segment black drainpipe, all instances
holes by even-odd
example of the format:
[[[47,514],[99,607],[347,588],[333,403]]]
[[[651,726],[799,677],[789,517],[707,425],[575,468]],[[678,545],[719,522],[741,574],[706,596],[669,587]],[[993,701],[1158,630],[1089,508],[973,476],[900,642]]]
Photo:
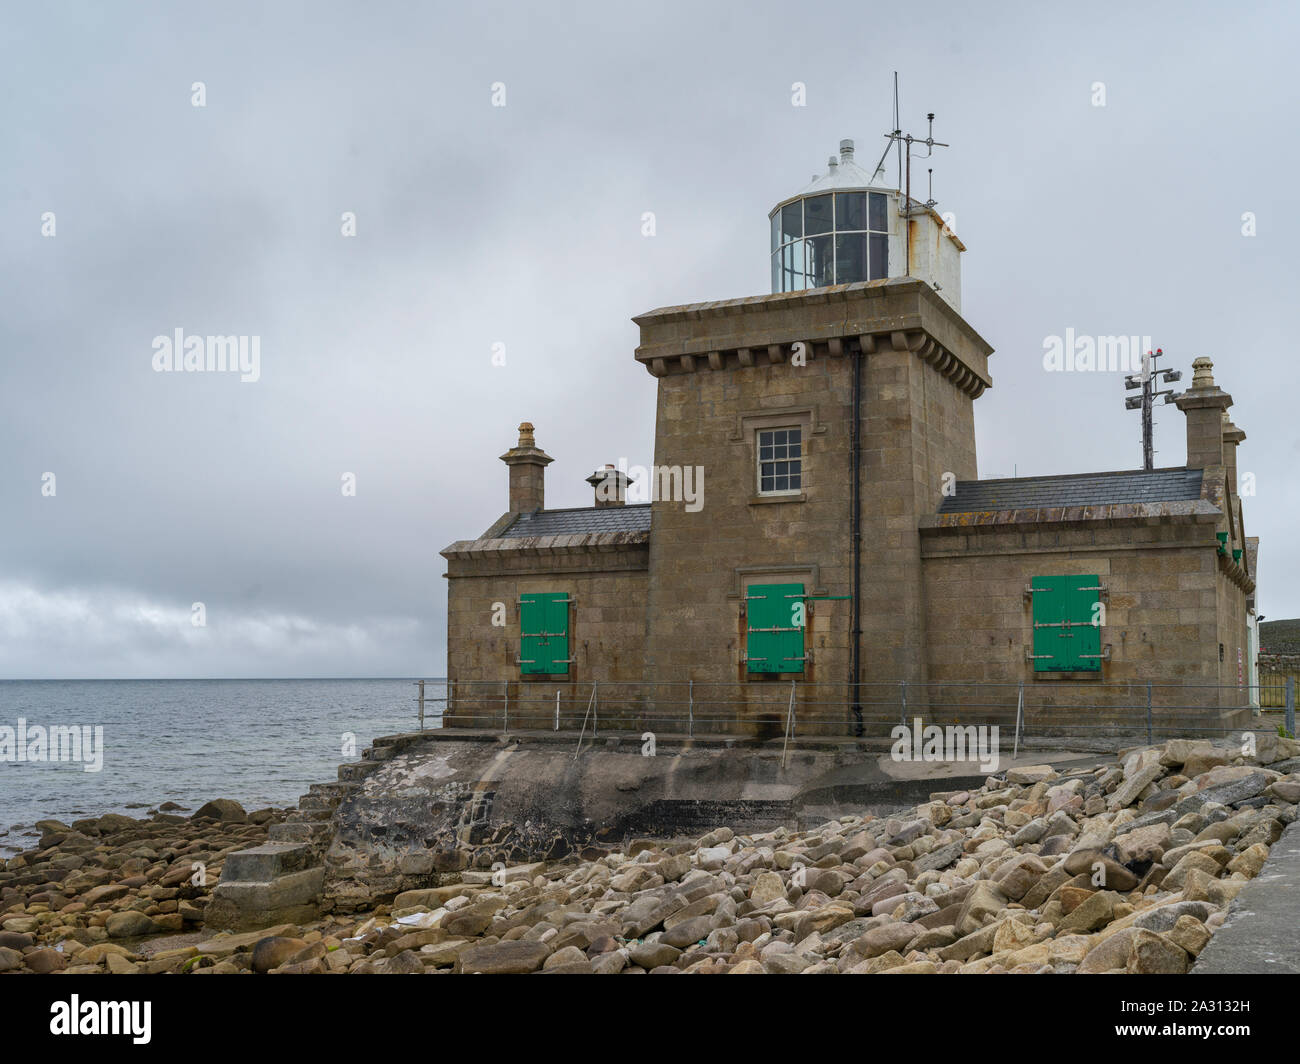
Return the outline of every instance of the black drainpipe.
[[[861,368],[865,353],[860,348],[853,360],[853,412],[851,424],[851,542],[852,568],[851,631],[851,699],[855,735],[861,737],[864,733],[863,719],[859,685],[860,675],[860,549],[861,532],[860,475],[861,449],[860,441],[861,419]]]

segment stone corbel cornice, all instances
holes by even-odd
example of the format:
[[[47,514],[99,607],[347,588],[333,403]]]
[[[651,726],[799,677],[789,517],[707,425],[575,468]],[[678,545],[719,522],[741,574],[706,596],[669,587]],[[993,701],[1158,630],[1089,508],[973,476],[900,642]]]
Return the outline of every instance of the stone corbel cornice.
[[[973,399],[992,385],[986,369],[991,347],[943,300],[922,282],[907,279],[892,279],[735,300],[663,308],[635,318],[643,332],[636,356],[654,377],[789,364],[797,350],[806,361],[874,353],[881,350],[911,351]]]

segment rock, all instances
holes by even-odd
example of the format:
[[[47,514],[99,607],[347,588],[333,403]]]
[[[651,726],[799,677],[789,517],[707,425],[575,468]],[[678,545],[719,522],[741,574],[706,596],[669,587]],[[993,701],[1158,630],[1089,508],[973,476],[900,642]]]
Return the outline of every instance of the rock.
[[[460,953],[455,970],[466,973],[499,974],[526,974],[539,970],[550,955],[550,949],[543,943],[519,940],[471,946]]]
[[[492,922],[499,907],[495,902],[486,902],[465,907],[443,918],[440,925],[449,935],[456,937],[472,937],[482,934]]]
[[[757,875],[749,897],[758,905],[764,905],[770,902],[786,898],[786,886],[780,875],[774,872],[764,872]]]
[[[0,947],[0,972],[10,971],[21,966],[23,962],[23,954],[18,950],[7,947]]]
[[[119,883],[101,885],[92,888],[83,895],[80,900],[90,908],[104,902],[110,902],[129,895],[129,888]]]
[[[24,964],[30,971],[40,974],[46,974],[63,970],[67,963],[67,958],[63,952],[50,948],[44,948],[31,951],[22,957]]]
[[[35,936],[30,933],[19,933],[14,930],[0,931],[0,947],[12,949],[20,951],[35,944]]]
[[[1162,888],[1175,890],[1181,889],[1190,870],[1195,869],[1205,872],[1208,876],[1217,877],[1220,869],[1218,862],[1212,857],[1200,851],[1191,851],[1184,854],[1165,877],[1162,883]]]
[[[224,823],[242,823],[247,821],[247,814],[243,807],[236,801],[229,799],[216,799],[205,804],[192,814],[192,819],[208,818],[218,820]]]
[[[1193,957],[1198,956],[1210,939],[1211,933],[1204,923],[1189,915],[1181,915],[1166,933],[1167,939]]]
[[[1268,795],[1281,801],[1293,804],[1300,803],[1300,780],[1292,779],[1275,780],[1265,791]]]
[[[574,965],[581,964],[590,970],[590,964],[584,952],[574,946],[568,946],[556,951],[546,958],[543,964],[543,970],[548,970],[565,965]]]
[[[1145,766],[1126,779],[1111,795],[1107,803],[1107,808],[1112,811],[1124,808],[1132,804],[1144,789],[1165,773],[1159,762]]]
[[[1054,779],[1058,776],[1056,772],[1050,765],[1035,765],[1009,769],[1006,773],[1007,782],[1023,785],[1029,785]]]
[[[1241,778],[1217,785],[1204,788],[1196,793],[1180,800],[1175,808],[1180,815],[1201,809],[1208,804],[1215,803],[1230,806],[1252,798],[1264,791],[1271,781],[1270,776],[1262,772],[1255,772]]]
[[[290,961],[297,954],[308,947],[308,943],[298,938],[273,936],[261,939],[254,944],[251,963],[252,971],[259,973],[266,973]]]
[[[634,964],[647,969],[673,964],[681,954],[681,950],[662,941],[651,943],[640,943],[630,946],[628,951],[629,959]]]
[[[108,935],[113,938],[124,938],[137,937],[157,933],[158,929],[153,919],[138,911],[128,910],[123,912],[114,913],[109,916],[105,925]]]
[[[937,871],[946,868],[961,857],[963,852],[963,842],[958,840],[937,848],[912,863],[917,874],[932,870]]]
[[[605,953],[588,962],[592,974],[603,975],[616,975],[626,967],[627,959],[626,951],[619,949]]]
[[[1240,873],[1250,878],[1254,878],[1261,870],[1269,854],[1269,848],[1260,843],[1256,843],[1250,846],[1232,858],[1226,866],[1230,873]]]
[[[102,816],[94,823],[99,834],[106,835],[122,831],[134,830],[140,826],[140,822],[122,814],[110,813]]]
[[[954,925],[956,933],[960,936],[967,935],[979,929],[1006,906],[1008,899],[998,886],[988,881],[978,881],[966,896]]]
[[[405,950],[384,961],[380,974],[423,974],[426,970],[420,954],[411,950]],[[318,961],[309,963],[318,963]]]
[[[1185,900],[1159,906],[1140,912],[1134,917],[1132,926],[1158,933],[1169,932],[1181,918],[1188,917],[1204,923],[1216,909],[1206,901]]]
[[[1085,848],[1072,851],[1066,858],[1064,864],[1065,870],[1074,875],[1086,874],[1095,881],[1099,879],[1098,886],[1119,891],[1130,891],[1138,884],[1138,876],[1131,871],[1109,854],[1098,848]]]
[[[1168,824],[1160,823],[1145,826],[1118,836],[1113,840],[1119,862],[1126,866],[1137,862],[1150,863],[1158,861],[1169,845],[1170,829]]]
[[[1176,944],[1160,934],[1140,929],[1132,937],[1126,969],[1130,974],[1185,974],[1189,965],[1189,955]]]
[[[1112,971],[1123,971],[1127,966],[1132,939],[1138,934],[1147,933],[1135,928],[1129,927],[1108,936],[1090,936],[1089,940],[1092,944],[1076,970],[1078,974],[1095,974]]]
[[[1058,927],[1058,933],[1083,933],[1095,930],[1110,922],[1114,915],[1115,904],[1120,900],[1120,895],[1110,890],[1102,890],[1092,894],[1068,915],[1063,918]]]
[[[664,932],[659,941],[679,949],[706,939],[712,929],[712,919],[708,916],[697,916],[681,922]]]
[[[893,950],[903,951],[920,935],[920,929],[909,923],[891,923],[876,927],[853,939],[848,948],[851,953],[864,959],[878,956]]]
[[[1047,867],[1036,855],[1028,854],[1007,862],[998,869],[993,880],[1001,891],[1011,900],[1019,900],[1024,897],[1037,881],[1047,871]]]

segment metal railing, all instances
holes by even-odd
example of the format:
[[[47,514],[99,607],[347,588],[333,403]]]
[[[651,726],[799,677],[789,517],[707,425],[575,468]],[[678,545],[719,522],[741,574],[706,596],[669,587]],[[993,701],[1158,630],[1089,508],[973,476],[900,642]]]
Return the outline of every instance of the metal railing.
[[[1251,703],[1251,688],[1232,685],[1066,681],[1003,683],[809,683],[787,680],[760,682],[655,681],[650,683],[481,681],[419,681],[417,698],[420,729],[432,718],[433,726],[514,731],[572,731],[580,743],[601,733],[639,733],[649,730],[688,738],[731,735],[782,740],[785,749],[793,738],[887,738],[899,724],[994,725],[1014,734],[1017,751],[1022,738],[1133,736],[1153,742],[1172,737],[1225,735],[1243,730],[1275,732],[1280,723],[1294,736],[1295,682],[1289,677],[1280,698],[1286,714],[1264,714]]]

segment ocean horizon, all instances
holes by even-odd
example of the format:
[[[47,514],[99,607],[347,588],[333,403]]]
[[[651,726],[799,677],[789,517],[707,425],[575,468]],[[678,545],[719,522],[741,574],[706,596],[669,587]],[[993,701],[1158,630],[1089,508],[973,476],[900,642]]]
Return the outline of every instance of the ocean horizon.
[[[416,677],[315,678],[103,679],[44,679],[0,680],[0,854],[29,848],[40,835],[30,827],[40,819],[72,820],[116,812],[140,818],[161,803],[172,801],[192,811],[213,798],[232,798],[250,809],[293,805],[312,783],[336,780],[338,764],[357,759],[376,736],[418,729]],[[77,728],[89,739],[79,761],[55,761],[32,745],[36,729]],[[19,744],[47,759],[17,761]],[[90,753],[98,749],[94,735],[102,735],[101,763],[96,771]],[[432,707],[426,707],[426,728],[440,725]],[[439,677],[426,690],[429,698],[438,693]],[[4,748],[5,728],[12,731],[11,749]],[[18,743],[21,727],[28,742]]]

